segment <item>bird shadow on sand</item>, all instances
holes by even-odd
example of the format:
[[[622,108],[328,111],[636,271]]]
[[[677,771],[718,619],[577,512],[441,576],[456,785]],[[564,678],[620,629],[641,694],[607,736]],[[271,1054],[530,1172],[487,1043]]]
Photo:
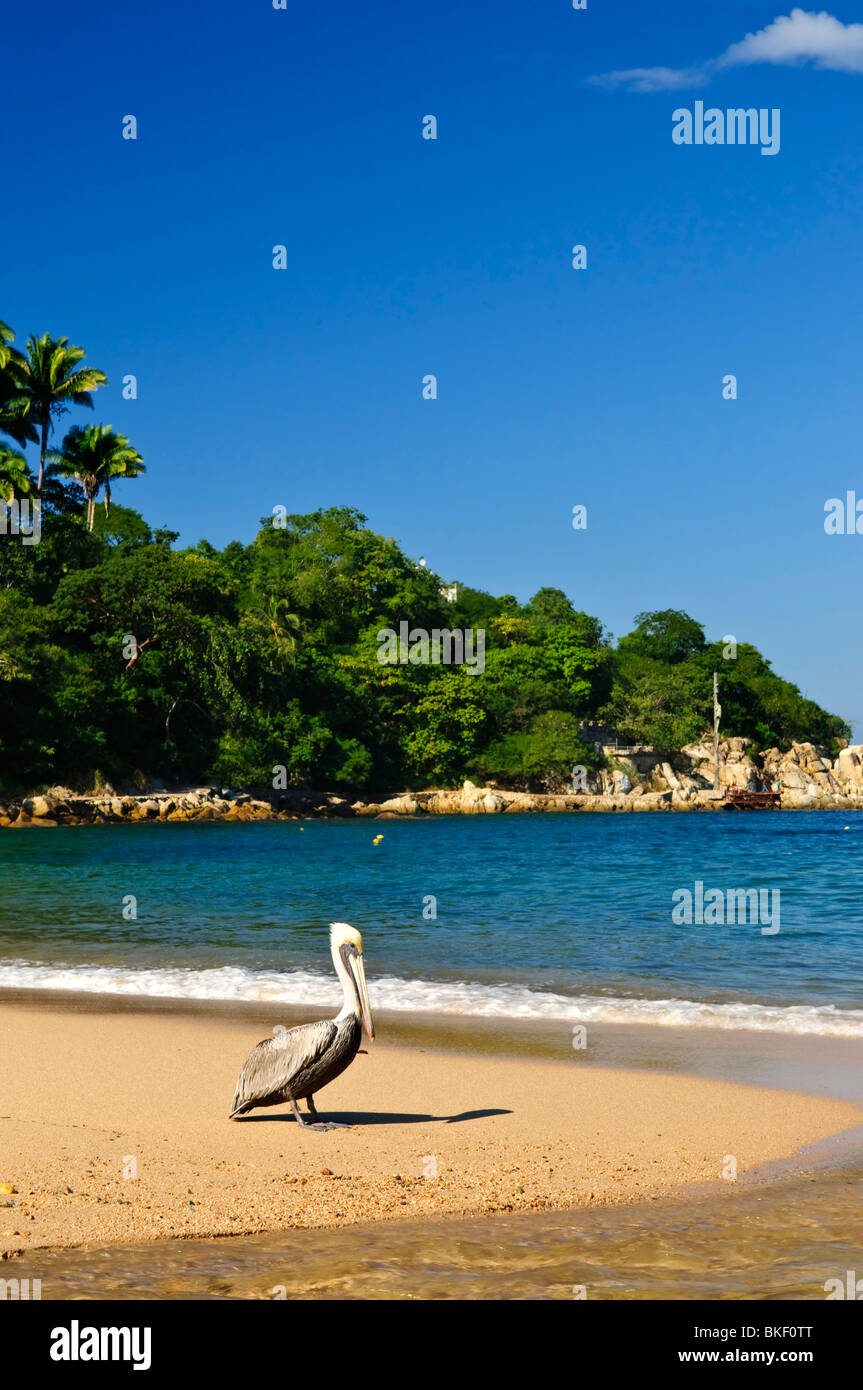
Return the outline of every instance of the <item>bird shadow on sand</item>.
[[[449,1116],[436,1116],[429,1114],[386,1112],[318,1112],[317,1121],[333,1121],[348,1126],[420,1123],[457,1123],[514,1113],[506,1109],[484,1109],[463,1112]],[[291,1113],[279,1113],[247,1115],[238,1117],[238,1123],[277,1122],[296,1123]]]

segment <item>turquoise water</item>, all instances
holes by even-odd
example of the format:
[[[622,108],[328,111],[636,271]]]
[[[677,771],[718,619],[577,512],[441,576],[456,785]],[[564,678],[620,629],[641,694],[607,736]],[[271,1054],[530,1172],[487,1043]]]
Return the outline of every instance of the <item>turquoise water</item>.
[[[348,920],[363,931],[373,1001],[378,1008],[498,1017],[555,1017],[863,1036],[863,818],[847,812],[779,813],[483,816],[372,822],[367,820],[83,827],[0,833],[0,985],[188,998],[281,1000],[314,1006],[339,1000],[326,946],[329,921]],[[764,889],[779,894],[779,931],[763,931],[764,921],[719,925],[677,924],[672,918],[673,894],[700,881],[707,889]]]

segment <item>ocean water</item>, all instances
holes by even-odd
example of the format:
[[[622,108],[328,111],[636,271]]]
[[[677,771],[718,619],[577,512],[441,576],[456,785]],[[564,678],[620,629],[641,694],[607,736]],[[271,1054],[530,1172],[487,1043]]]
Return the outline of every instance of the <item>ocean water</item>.
[[[254,1000],[338,1009],[340,996],[328,954],[328,923],[347,920],[363,931],[371,998],[377,1010],[483,1017],[615,1022],[863,1038],[863,817],[849,812],[758,812],[717,814],[594,814],[452,817],[376,822],[369,820],[83,827],[0,833],[0,988],[32,988],[183,999]],[[698,892],[763,889],[764,915],[755,921],[687,924],[673,920],[676,891]]]

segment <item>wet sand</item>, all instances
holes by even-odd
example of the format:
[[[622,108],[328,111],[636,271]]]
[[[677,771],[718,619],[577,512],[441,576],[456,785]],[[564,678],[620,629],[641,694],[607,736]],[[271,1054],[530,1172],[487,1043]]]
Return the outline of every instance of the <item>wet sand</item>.
[[[317,1099],[321,1114],[353,1125],[350,1129],[320,1134],[299,1129],[286,1107],[256,1112],[236,1123],[226,1119],[236,1077],[249,1049],[285,1015],[264,1027],[253,1018],[176,1010],[136,1009],[91,999],[71,1007],[68,1002],[0,1002],[0,1040],[3,1062],[0,1108],[0,1184],[17,1190],[0,1193],[0,1255],[74,1245],[128,1245],[155,1240],[274,1232],[446,1215],[459,1217],[615,1205],[685,1196],[706,1182],[724,1188],[735,1165],[738,1177],[863,1121],[863,1109],[850,1101],[667,1072],[593,1066],[571,1050],[559,1060],[489,1055],[391,1044],[386,1033]]]
[[[37,1251],[5,1267],[8,1275],[40,1282],[43,1300],[396,1300],[599,1300],[824,1300],[829,1279],[847,1286],[848,1271],[860,1272],[861,1232],[859,1197],[863,1167],[798,1175],[770,1182],[726,1184],[708,1194],[564,1212],[376,1223],[339,1229],[288,1232],[228,1239],[174,1241],[93,1249]]]

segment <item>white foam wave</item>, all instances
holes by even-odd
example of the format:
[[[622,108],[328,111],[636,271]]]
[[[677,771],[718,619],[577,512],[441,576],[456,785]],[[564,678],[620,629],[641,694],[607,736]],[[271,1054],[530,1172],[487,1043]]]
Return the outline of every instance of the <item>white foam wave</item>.
[[[377,976],[372,983],[373,1006],[379,1010],[496,1018],[564,1020],[573,1023],[604,1022],[721,1029],[746,1029],[778,1033],[863,1038],[863,1010],[837,1008],[832,1005],[769,1005],[743,1002],[714,1003],[672,998],[648,999],[605,996],[566,996],[517,985],[492,985],[463,981],[407,980],[392,976]],[[338,986],[331,977],[298,970],[279,972],[225,966],[207,969],[173,968],[125,968],[114,966],[51,964],[18,960],[0,962],[0,988],[36,989],[157,998],[267,1002],[338,1009],[341,1001]]]

